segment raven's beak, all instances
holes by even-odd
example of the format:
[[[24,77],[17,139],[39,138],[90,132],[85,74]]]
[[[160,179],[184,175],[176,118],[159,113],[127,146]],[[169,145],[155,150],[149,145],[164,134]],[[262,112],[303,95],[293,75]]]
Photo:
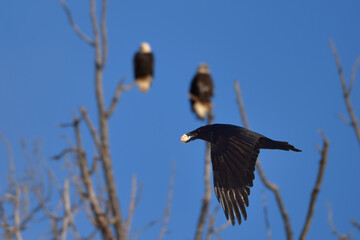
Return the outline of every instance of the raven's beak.
[[[196,138],[196,134],[194,133],[190,133],[192,132],[185,134],[182,135],[181,140],[183,143],[188,143],[190,141],[194,140]]]

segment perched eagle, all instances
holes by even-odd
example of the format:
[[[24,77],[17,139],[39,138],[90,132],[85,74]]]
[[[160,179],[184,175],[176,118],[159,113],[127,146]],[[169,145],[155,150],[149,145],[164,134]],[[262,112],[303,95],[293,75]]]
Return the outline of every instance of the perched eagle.
[[[195,112],[198,117],[202,120],[211,112],[212,106],[211,97],[213,96],[214,88],[213,82],[210,73],[209,68],[207,64],[200,64],[198,67],[197,72],[192,81],[189,94],[191,107],[193,112]]]
[[[213,180],[216,196],[218,200],[222,205],[226,218],[231,220],[233,226],[235,223],[235,216],[240,226],[241,220],[241,214],[246,221],[247,215],[245,206],[249,206],[248,196],[250,195],[250,188],[253,184],[255,165],[260,149],[279,149],[281,150],[302,152],[287,142],[272,140],[262,135],[242,127],[225,124],[215,124],[204,126],[186,134],[181,137],[181,141],[185,143],[197,139],[201,139],[211,143],[211,159],[213,170]]]
[[[148,91],[150,87],[153,80],[154,63],[154,59],[153,54],[152,54],[150,45],[146,42],[142,42],[140,46],[139,51],[135,54],[133,62],[134,64],[134,69],[135,81],[139,87],[140,90],[144,93]]]

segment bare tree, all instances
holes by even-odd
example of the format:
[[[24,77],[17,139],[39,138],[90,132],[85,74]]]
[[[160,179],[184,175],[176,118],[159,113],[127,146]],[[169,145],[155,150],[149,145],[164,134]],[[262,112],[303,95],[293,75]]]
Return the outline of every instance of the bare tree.
[[[310,226],[313,213],[315,206],[316,198],[318,193],[319,193],[324,173],[327,161],[328,149],[329,143],[323,132],[321,132],[323,139],[324,145],[321,151],[321,156],[320,165],[315,186],[312,192],[309,207],[308,213],[303,230],[301,234],[300,239],[305,239],[306,234]],[[265,186],[267,188],[272,191],[274,195],[284,222],[285,227],[286,239],[293,239],[293,235],[290,223],[289,217],[285,208],[278,186],[267,179],[263,170],[260,163],[259,159],[257,159],[256,166],[261,180]],[[242,99],[242,95],[238,81],[235,81],[234,87],[237,97],[237,101],[240,111],[244,125],[247,129],[249,127],[244,106]],[[265,213],[265,221],[269,226],[268,221],[266,214]]]
[[[115,111],[117,104],[122,93],[131,89],[135,86],[134,82],[124,87],[124,78],[120,81],[114,93],[111,103],[109,107],[105,107],[105,98],[103,90],[103,71],[106,64],[108,52],[108,42],[106,21],[107,5],[107,0],[101,0],[100,19],[96,14],[96,0],[90,0],[90,18],[92,26],[93,37],[91,38],[84,33],[75,22],[71,12],[65,1],[66,0],[59,0],[65,12],[71,26],[77,35],[94,50],[94,61],[95,65],[94,80],[94,85],[98,115],[98,119],[99,125],[97,129],[93,124],[84,106],[79,108],[80,116],[74,115],[73,123],[67,124],[62,124],[63,127],[73,127],[76,141],[75,147],[71,146],[56,157],[57,159],[66,153],[73,154],[81,172],[81,177],[76,179],[77,188],[84,203],[89,203],[90,209],[89,219],[101,233],[103,239],[126,239],[128,236],[134,212],[138,201],[136,195],[136,176],[133,177],[132,186],[132,190],[127,220],[123,220],[122,213],[118,198],[117,189],[115,184],[109,138],[109,119]],[[92,165],[95,166],[99,160],[101,165],[100,171],[105,180],[105,191],[106,195],[105,199],[101,198],[95,188],[93,181],[93,175],[94,171],[88,168],[89,162],[88,154],[84,150],[80,128],[83,121],[91,135],[96,151]],[[166,215],[167,219],[170,216]]]
[[[132,225],[136,208],[141,198],[142,186],[134,174],[132,178],[130,198],[126,219],[119,202],[117,190],[115,183],[109,136],[109,120],[115,111],[122,93],[131,90],[135,85],[135,81],[125,85],[125,80],[121,78],[110,100],[110,105],[106,106],[105,101],[103,72],[107,62],[108,50],[108,40],[106,19],[107,13],[107,0],[100,0],[99,17],[96,13],[97,0],[89,0],[92,37],[84,33],[74,20],[72,13],[65,0],[59,0],[71,27],[77,36],[94,51],[94,89],[99,126],[95,126],[87,111],[86,107],[82,106],[73,113],[73,117],[70,123],[60,124],[59,127],[70,127],[73,131],[73,141],[66,137],[67,147],[52,159],[56,160],[62,160],[68,174],[63,180],[58,182],[53,172],[46,166],[41,166],[41,171],[35,167],[41,157],[37,156],[33,157],[28,153],[25,142],[22,143],[25,158],[28,164],[24,173],[19,177],[16,170],[12,149],[7,139],[0,132],[0,137],[8,152],[8,159],[9,171],[5,193],[0,196],[0,230],[5,239],[23,239],[22,233],[40,215],[50,223],[50,231],[42,233],[44,238],[49,236],[53,239],[67,239],[70,233],[75,239],[91,239],[99,236],[103,239],[136,239],[145,231],[156,224],[163,222],[157,239],[162,239],[166,236],[171,210],[171,205],[174,187],[175,163],[171,171],[166,207],[160,217],[150,222],[139,231],[132,231]],[[204,169],[204,193],[194,239],[199,240],[204,238],[208,240],[230,225],[229,220],[216,228],[215,223],[219,207],[210,215],[211,189],[211,175],[210,144],[206,142],[206,149]],[[360,145],[360,131],[357,119],[350,100],[350,95],[354,86],[356,71],[360,62],[360,56],[354,63],[349,84],[347,84],[335,45],[330,39],[330,46],[335,58],[345,103],[350,119],[350,124],[354,131]],[[318,195],[320,191],[327,162],[329,142],[322,132],[323,147],[320,151],[321,157],[314,187],[311,192],[307,215],[301,232],[300,239],[305,239],[310,228]],[[278,185],[269,181],[258,158],[256,165],[259,176],[265,187],[273,193],[282,218],[287,239],[293,239],[293,231],[290,223],[290,219],[280,192]],[[74,217],[81,211],[85,212],[91,227],[85,234],[81,234]],[[236,80],[234,87],[237,95],[237,101],[244,126],[249,128],[239,84]],[[332,217],[332,210],[329,206],[328,219],[332,233],[339,239],[350,239],[352,234],[341,234],[336,230]],[[90,154],[84,146],[84,128],[89,132],[95,149],[94,153]],[[268,239],[271,239],[270,221],[267,215],[268,204],[263,194],[264,213]],[[53,196],[52,187],[58,194],[58,199],[50,202]],[[359,231],[360,224],[352,219],[351,224]],[[210,112],[207,124],[211,124],[214,116]]]
[[[35,218],[38,217],[43,209],[43,203],[46,203],[50,201],[52,194],[51,187],[45,185],[45,180],[40,168],[35,167],[38,166],[44,166],[39,154],[38,143],[35,143],[34,150],[33,149],[34,155],[33,159],[27,151],[25,141],[22,141],[22,146],[27,163],[24,172],[18,178],[15,164],[14,157],[12,148],[6,137],[0,132],[0,138],[6,147],[8,154],[9,175],[7,177],[7,186],[5,193],[0,198],[0,227],[3,231],[3,235],[5,239],[15,239],[19,240],[23,239],[22,232],[28,228],[30,224],[40,220]],[[37,196],[41,196],[43,202],[33,202],[30,200]]]

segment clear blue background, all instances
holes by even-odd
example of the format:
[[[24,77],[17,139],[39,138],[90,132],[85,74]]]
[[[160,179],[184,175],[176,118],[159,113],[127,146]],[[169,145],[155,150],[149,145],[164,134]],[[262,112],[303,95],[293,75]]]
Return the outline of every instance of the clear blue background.
[[[104,75],[104,90],[108,105],[118,82],[125,75],[127,84],[132,81],[132,58],[140,43],[146,41],[151,44],[156,59],[155,80],[150,91],[145,95],[134,89],[122,95],[117,110],[110,120],[111,151],[121,207],[126,217],[132,175],[136,174],[144,184],[143,195],[134,216],[133,229],[140,229],[150,221],[161,216],[166,203],[168,184],[172,160],[176,160],[176,173],[173,205],[166,239],[193,239],[203,192],[203,168],[205,144],[199,140],[185,145],[180,142],[180,135],[203,125],[190,111],[187,95],[190,82],[200,61],[208,63],[215,83],[214,111],[215,122],[242,125],[233,86],[235,79],[239,79],[250,125],[253,130],[275,139],[288,141],[304,151],[302,153],[262,150],[260,157],[268,179],[279,185],[296,239],[303,226],[320,159],[315,145],[323,145],[317,130],[323,129],[330,141],[328,164],[317,203],[308,239],[334,239],[327,221],[327,200],[332,204],[335,224],[340,233],[355,232],[354,238],[359,238],[360,234],[350,223],[351,218],[360,221],[360,148],[352,129],[336,116],[346,113],[336,66],[327,40],[333,39],[338,51],[348,80],[355,59],[360,53],[360,2],[355,0],[343,1],[222,1],[187,1],[108,1],[108,16],[109,56]],[[67,146],[61,135],[73,136],[72,130],[59,128],[55,124],[72,121],[71,111],[83,104],[88,110],[93,122],[97,123],[94,90],[94,54],[92,49],[75,35],[58,1],[37,0],[31,1],[2,1],[0,9],[0,129],[13,146],[19,175],[24,162],[19,140],[21,136],[30,143],[35,139],[42,139],[46,161],[56,173],[61,184],[66,173],[63,162],[54,162],[49,159]],[[229,227],[221,233],[224,239],[266,239],[261,192],[266,194],[273,239],[285,239],[283,224],[273,195],[265,189],[257,174],[251,194],[247,221],[240,226]],[[88,1],[69,1],[68,4],[79,27],[92,37]],[[5,177],[8,172],[6,147],[0,144],[1,170],[1,194],[5,191]],[[360,86],[357,78],[351,97],[356,115],[360,117]],[[24,232],[24,237],[29,239],[44,232],[44,228],[36,225]],[[159,234],[160,224],[143,233],[140,239],[153,239]],[[86,128],[82,127],[89,156],[95,151]],[[78,217],[84,233],[90,223]],[[226,222],[223,213],[219,212],[216,225]],[[218,205],[212,192],[211,211]]]

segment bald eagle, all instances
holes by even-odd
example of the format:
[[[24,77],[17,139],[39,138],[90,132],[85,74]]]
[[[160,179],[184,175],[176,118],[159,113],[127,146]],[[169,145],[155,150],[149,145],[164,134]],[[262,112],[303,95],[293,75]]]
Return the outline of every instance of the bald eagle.
[[[139,87],[140,90],[144,93],[148,91],[150,87],[153,80],[154,63],[154,59],[153,54],[152,54],[150,45],[146,42],[142,42],[140,46],[139,50],[135,55],[133,60],[134,68],[135,81]]]
[[[213,182],[216,196],[223,208],[226,218],[231,220],[233,226],[235,223],[235,216],[240,226],[241,220],[241,214],[246,221],[247,217],[245,206],[249,206],[248,196],[250,195],[250,188],[253,184],[255,165],[260,149],[278,149],[288,151],[302,152],[287,142],[273,140],[248,129],[232,125],[224,124],[214,124],[201,127],[182,136],[181,141],[186,143],[196,139],[201,139],[210,143],[211,147],[211,159],[213,171]]]
[[[192,81],[189,94],[191,107],[192,111],[202,120],[211,112],[212,106],[211,98],[214,94],[213,95],[214,87],[213,82],[210,73],[209,68],[207,64],[200,64],[198,67],[197,72],[194,77]]]

